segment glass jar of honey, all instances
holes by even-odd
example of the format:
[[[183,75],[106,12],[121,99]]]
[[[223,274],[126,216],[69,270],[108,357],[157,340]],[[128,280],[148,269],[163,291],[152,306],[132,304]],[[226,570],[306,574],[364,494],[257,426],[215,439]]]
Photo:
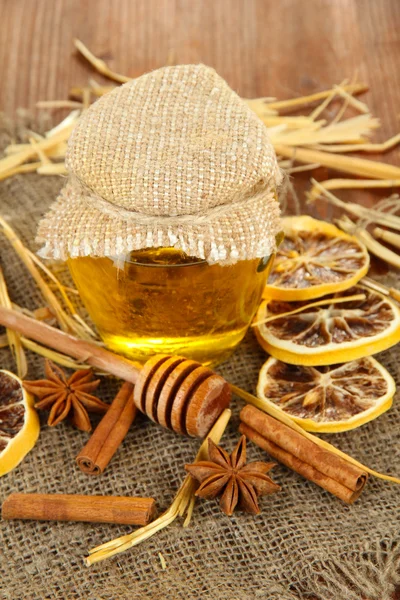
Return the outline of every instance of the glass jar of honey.
[[[88,257],[69,259],[68,263],[72,276],[90,316],[96,325],[107,347],[135,360],[144,361],[156,353],[176,354],[191,358],[208,365],[214,365],[226,359],[243,338],[259,304],[272,260],[264,259],[243,260],[231,265],[208,264],[205,260],[199,260],[173,248],[153,248],[132,252],[124,264],[107,257],[98,258]]]
[[[225,359],[243,338],[259,304],[277,242],[276,237],[280,230],[280,210],[277,195],[282,176],[265,124],[213,69],[200,64],[165,67],[132,80],[103,96],[82,113],[69,138],[66,159],[68,178],[57,199],[40,223],[37,238],[43,245],[40,256],[67,262],[81,298],[107,347],[140,361],[158,353],[183,355],[206,364],[214,364]]]

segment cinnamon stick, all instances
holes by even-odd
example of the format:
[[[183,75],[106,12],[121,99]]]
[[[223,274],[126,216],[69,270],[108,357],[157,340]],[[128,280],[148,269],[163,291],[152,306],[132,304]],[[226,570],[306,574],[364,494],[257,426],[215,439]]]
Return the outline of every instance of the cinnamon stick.
[[[107,412],[102,419],[87,443],[76,458],[76,461],[80,469],[87,474],[98,475],[102,474],[108,464],[126,435],[136,415],[137,411],[133,401],[133,384],[125,382],[120,389]]]
[[[362,491],[369,475],[364,471],[329,451],[322,448],[281,422],[250,405],[245,405],[240,414],[241,423],[239,430],[255,443],[261,447],[277,460],[338,497],[345,502],[351,504],[358,498]]]
[[[0,324],[22,334],[26,337],[90,365],[96,367],[124,380],[135,384],[142,365],[107,350],[92,342],[81,340],[49,325],[31,318],[17,311],[0,306]]]
[[[111,496],[92,496],[57,494],[34,494],[12,493],[2,504],[2,519],[23,519],[47,521],[78,521],[98,523],[106,523],[136,525],[147,525],[156,515],[155,500],[150,498]]]

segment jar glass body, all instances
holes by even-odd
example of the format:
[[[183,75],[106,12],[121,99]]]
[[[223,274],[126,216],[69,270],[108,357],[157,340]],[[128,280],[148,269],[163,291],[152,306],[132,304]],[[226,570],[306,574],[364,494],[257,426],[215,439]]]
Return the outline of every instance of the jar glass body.
[[[69,259],[68,265],[83,302],[107,347],[114,351],[143,362],[153,355],[160,353],[181,355],[209,365],[214,365],[227,358],[243,338],[261,300],[262,292],[272,265],[273,258],[240,261],[232,265],[209,264],[203,260],[189,257],[182,252],[173,248],[152,248],[131,253],[128,260],[122,262],[106,257],[102,258],[88,257]]]

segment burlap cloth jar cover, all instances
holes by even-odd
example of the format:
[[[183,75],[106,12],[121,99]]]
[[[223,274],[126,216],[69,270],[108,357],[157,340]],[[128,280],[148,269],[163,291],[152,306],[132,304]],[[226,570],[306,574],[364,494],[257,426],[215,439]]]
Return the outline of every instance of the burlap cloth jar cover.
[[[183,529],[179,520],[144,543],[114,558],[87,568],[82,561],[89,549],[131,531],[130,527],[100,524],[18,521],[0,522],[0,598],[7,600],[234,600],[392,600],[395,586],[400,584],[399,563],[400,487],[371,477],[359,500],[352,506],[345,505],[322,489],[282,466],[273,469],[273,478],[283,487],[279,494],[261,499],[262,513],[255,517],[239,512],[230,518],[221,513],[217,501],[197,501],[190,527]],[[41,413],[42,427],[38,443],[16,469],[0,479],[0,503],[12,492],[67,493],[154,496],[160,511],[167,509],[185,475],[183,465],[193,461],[199,445],[198,440],[178,436],[139,415],[121,447],[102,477],[88,477],[73,462],[88,438],[87,434],[73,429],[65,422],[54,428],[46,426],[47,413]],[[49,209],[63,184],[63,179],[32,174],[14,176],[0,183],[0,212],[32,251],[39,249],[34,240],[38,222]],[[323,437],[359,460],[376,469],[398,475],[400,471],[399,421],[400,406],[396,395],[393,407],[376,420],[356,430]],[[0,262],[13,301],[32,310],[43,305],[43,298],[9,243],[0,232]],[[238,351],[218,370],[232,383],[254,393],[259,370],[266,357],[250,331]],[[0,120],[0,153],[11,142],[28,139],[27,129],[38,131],[38,124],[28,121],[23,128]],[[234,413],[221,444],[231,452],[238,439],[238,412],[243,404],[236,399],[232,404]],[[399,352],[397,346],[377,356],[400,384]],[[43,377],[43,358],[29,352],[29,379]],[[109,402],[119,386],[107,378],[97,390],[101,398]],[[9,350],[3,347],[0,351],[0,366],[15,372],[15,363]],[[248,447],[248,460],[269,460],[267,454],[250,443]],[[382,278],[386,284],[399,287],[400,279],[396,272]],[[70,283],[67,269],[61,272],[59,264],[57,273],[65,283]],[[166,563],[164,571],[159,556],[160,551]]]
[[[116,89],[99,100],[81,117],[70,138],[66,163],[70,176],[58,199],[39,227],[38,240],[45,243],[41,256],[62,259],[81,256],[123,256],[134,250],[151,247],[176,247],[191,255],[215,263],[227,264],[242,260],[258,258],[271,254],[275,248],[275,237],[279,230],[279,208],[275,193],[281,178],[274,151],[262,122],[214,70],[201,64],[166,67],[147,74]]]

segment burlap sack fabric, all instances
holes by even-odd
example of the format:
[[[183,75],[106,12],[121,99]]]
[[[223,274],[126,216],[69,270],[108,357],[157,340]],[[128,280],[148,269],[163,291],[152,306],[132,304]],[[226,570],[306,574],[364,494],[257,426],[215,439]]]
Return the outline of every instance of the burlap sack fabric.
[[[309,597],[324,600],[391,600],[395,584],[400,584],[399,487],[371,478],[361,498],[352,506],[348,506],[282,466],[273,469],[273,478],[283,487],[279,494],[261,499],[262,514],[254,517],[238,512],[231,519],[221,513],[216,501],[197,501],[190,528],[183,529],[179,520],[149,540],[125,553],[90,568],[84,567],[83,558],[90,548],[130,531],[130,527],[98,524],[50,523],[13,521],[0,523],[0,597],[9,600],[77,599],[98,600],[196,600],[200,598],[210,600],[302,600]],[[155,496],[160,512],[168,507],[185,474],[183,464],[193,460],[199,444],[197,440],[177,436],[140,416],[102,477],[93,478],[79,471],[73,460],[87,439],[87,434],[75,430],[66,422],[52,429],[45,425],[46,414],[42,418],[43,427],[37,445],[14,471],[0,479],[0,501],[12,492],[75,493]],[[31,249],[38,250],[34,238],[38,221],[48,209],[63,184],[61,179],[29,174],[6,180],[0,184],[0,211]],[[392,409],[374,421],[354,431],[325,437],[340,448],[374,468],[399,474],[400,464],[399,426],[400,410],[397,398]],[[43,302],[33,282],[4,238],[0,233],[0,259],[13,301],[30,308],[41,306]],[[259,368],[266,358],[250,333],[231,359],[219,370],[229,381],[254,392]],[[234,415],[223,439],[223,446],[231,451],[238,438],[238,411],[242,403],[234,400]],[[398,348],[381,354],[379,358],[400,384]],[[43,376],[43,360],[29,353],[29,379]],[[117,385],[107,379],[98,390],[103,399],[111,400]],[[266,454],[250,443],[248,449],[249,460],[268,460]],[[1,367],[15,369],[9,350],[0,351]],[[9,131],[2,125],[0,132],[0,147],[11,141]],[[162,569],[158,552],[163,554],[167,568]],[[392,275],[392,284],[399,283],[397,276]]]
[[[69,256],[119,256],[141,248],[173,245],[192,256],[223,264],[270,255],[275,250],[275,237],[279,230],[279,207],[275,196],[281,177],[274,151],[262,122],[213,69],[200,64],[166,67],[142,76],[116,89],[99,100],[83,115],[70,138],[66,163],[70,177],[59,198],[39,228],[38,240],[44,242],[43,256],[65,259]]]

